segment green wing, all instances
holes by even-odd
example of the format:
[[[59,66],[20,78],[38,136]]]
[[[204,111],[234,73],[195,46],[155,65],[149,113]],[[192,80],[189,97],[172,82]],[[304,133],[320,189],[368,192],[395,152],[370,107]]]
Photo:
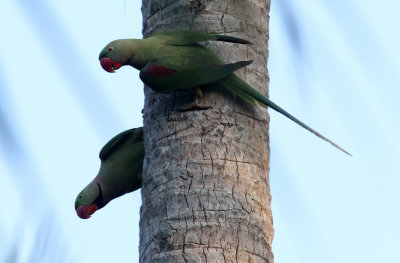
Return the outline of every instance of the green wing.
[[[108,156],[114,152],[119,146],[129,138],[132,136],[136,136],[138,141],[139,140],[143,140],[143,128],[142,127],[138,128],[135,128],[127,130],[119,134],[114,137],[107,143],[105,145],[101,150],[99,154],[99,157],[102,161],[108,158]]]
[[[226,35],[212,34],[194,31],[174,30],[172,31],[166,31],[154,34],[150,38],[155,38],[162,39],[166,45],[172,45],[181,46],[186,45],[190,45],[204,41],[211,40],[229,42],[234,43],[247,44],[251,44],[251,42],[247,40],[236,37]]]
[[[208,65],[202,68],[194,70],[190,69],[185,69],[181,70],[172,64],[162,63],[156,60],[155,60],[148,63],[140,72],[140,77],[143,82],[150,87],[155,90],[162,93],[168,93],[180,90],[189,90],[224,78],[233,72],[252,63],[252,61],[241,61],[229,64],[218,64]],[[170,72],[167,74],[157,74],[157,72]]]

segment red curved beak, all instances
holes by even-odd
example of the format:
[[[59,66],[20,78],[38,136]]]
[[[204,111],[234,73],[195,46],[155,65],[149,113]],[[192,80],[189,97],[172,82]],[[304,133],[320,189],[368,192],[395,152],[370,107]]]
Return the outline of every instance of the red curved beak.
[[[123,64],[112,60],[111,58],[102,58],[101,60],[100,58],[100,63],[103,69],[108,72],[113,73],[118,69],[123,66]]]
[[[99,207],[95,204],[88,206],[80,205],[80,206],[76,208],[77,215],[82,219],[86,219],[90,218],[90,217],[98,208]]]

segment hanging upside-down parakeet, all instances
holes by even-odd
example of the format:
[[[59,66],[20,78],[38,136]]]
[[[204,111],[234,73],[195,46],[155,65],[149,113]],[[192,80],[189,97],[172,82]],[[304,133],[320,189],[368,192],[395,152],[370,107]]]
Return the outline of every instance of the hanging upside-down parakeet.
[[[208,40],[213,40],[244,44],[252,44],[249,41],[235,37],[230,36],[189,31],[165,31],[143,39],[122,39],[113,41],[104,47],[99,56],[100,63],[104,70],[112,72],[127,64],[139,70],[141,80],[148,86],[154,90],[163,93],[170,93],[183,90],[193,90],[197,96],[193,104],[180,108],[185,110],[195,108],[208,108],[198,103],[197,98],[202,96],[201,87],[210,87],[226,89],[244,101],[253,105],[257,103],[264,107],[270,107],[339,149],[347,154],[351,155],[339,146],[314,130],[287,112],[232,72],[248,65],[253,61],[241,61],[229,64],[224,64],[212,51],[197,43]]]
[[[109,141],[101,150],[99,156],[101,160],[101,166],[98,175],[78,195],[75,202],[75,209],[79,217],[83,219],[87,219],[96,211],[104,207],[107,203],[116,198],[127,193],[137,190],[141,187],[141,176],[144,156],[143,133],[143,128],[137,128],[125,131],[119,134]]]

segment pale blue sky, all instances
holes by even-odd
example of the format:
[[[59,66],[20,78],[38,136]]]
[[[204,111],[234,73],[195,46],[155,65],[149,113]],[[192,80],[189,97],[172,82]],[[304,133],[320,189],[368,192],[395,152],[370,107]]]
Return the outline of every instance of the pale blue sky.
[[[273,248],[276,263],[345,262],[398,262],[400,255],[399,177],[400,173],[399,73],[400,45],[398,12],[400,5],[395,1],[347,0],[329,1],[307,0],[301,1],[272,1],[269,50],[270,96],[272,100],[314,128],[351,152],[355,156],[349,157],[277,113],[270,110],[271,171],[270,175],[275,234]],[[87,1],[5,0],[0,11],[2,42],[0,53],[0,197],[3,202],[0,211],[0,262],[4,262],[18,242],[19,262],[32,260],[35,251],[41,262],[88,262],[134,262],[138,259],[140,192],[131,193],[113,201],[87,221],[79,219],[74,212],[74,201],[77,194],[97,173],[99,167],[98,152],[107,141],[121,131],[142,125],[143,89],[136,70],[122,67],[117,74],[108,74],[99,66],[98,53],[105,44],[117,38],[141,38],[140,1]],[[44,237],[47,229],[53,233],[43,247],[33,245],[38,227]]]

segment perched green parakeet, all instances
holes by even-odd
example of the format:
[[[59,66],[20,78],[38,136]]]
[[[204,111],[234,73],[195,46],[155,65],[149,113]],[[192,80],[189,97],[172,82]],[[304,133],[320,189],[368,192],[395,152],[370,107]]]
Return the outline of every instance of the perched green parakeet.
[[[143,127],[132,129],[122,132],[110,140],[101,150],[99,156],[101,160],[101,166],[97,176],[80,192],[75,201],[75,209],[78,216],[83,219],[87,219],[96,211],[104,207],[107,203],[116,198],[127,193],[137,190],[141,187],[141,178],[144,155],[143,132]]]
[[[180,108],[184,110],[195,108],[208,108],[198,103],[197,98],[202,96],[201,88],[206,87],[226,89],[244,101],[253,105],[257,102],[264,107],[270,107],[339,149],[349,155],[347,151],[311,128],[287,112],[232,72],[248,65],[253,61],[241,61],[229,64],[225,64],[211,51],[198,43],[203,41],[212,40],[246,44],[252,44],[249,41],[235,37],[230,36],[189,31],[165,31],[143,39],[122,39],[113,41],[104,47],[99,56],[100,63],[104,70],[112,72],[127,64],[139,70],[141,80],[148,86],[154,90],[163,93],[170,93],[183,90],[193,90],[197,96],[193,104]]]

